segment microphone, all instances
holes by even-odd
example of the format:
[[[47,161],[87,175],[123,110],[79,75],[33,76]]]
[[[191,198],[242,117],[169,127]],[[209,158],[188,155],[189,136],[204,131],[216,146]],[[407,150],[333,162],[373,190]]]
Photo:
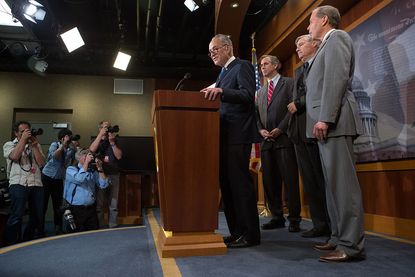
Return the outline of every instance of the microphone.
[[[183,78],[179,81],[174,90],[176,91],[181,90],[183,85],[184,81],[191,78],[191,73],[186,73]]]

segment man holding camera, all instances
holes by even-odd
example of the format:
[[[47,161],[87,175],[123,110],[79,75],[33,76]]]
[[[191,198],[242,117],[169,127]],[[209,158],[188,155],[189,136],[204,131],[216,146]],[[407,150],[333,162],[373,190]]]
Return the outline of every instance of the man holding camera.
[[[103,163],[103,169],[108,176],[109,180],[109,185],[107,190],[97,190],[97,210],[99,225],[101,229],[104,225],[104,203],[106,202],[109,207],[109,215],[108,224],[110,229],[118,226],[117,218],[118,212],[119,173],[119,162],[122,157],[122,151],[117,142],[117,134],[119,131],[118,125],[113,126],[107,121],[102,121],[99,125],[99,133],[88,149],[102,159]]]
[[[66,175],[63,196],[65,201],[69,204],[68,207],[72,213],[72,215],[67,211],[64,213],[65,219],[69,221],[69,226],[64,227],[64,231],[68,232],[77,231],[84,231],[98,229],[98,220],[96,212],[95,190],[97,185],[99,190],[107,188],[109,184],[108,179],[103,170],[102,165],[102,161],[97,158],[88,150],[84,149],[77,153],[76,154],[77,166],[69,166],[66,170]]]
[[[44,211],[43,222],[48,207],[49,195],[52,199],[54,215],[55,234],[60,234],[62,230],[62,216],[60,209],[62,203],[63,187],[63,181],[65,174],[66,168],[71,164],[75,157],[75,148],[71,146],[71,141],[73,140],[72,131],[66,128],[60,130],[58,133],[58,141],[52,142],[48,151],[47,162],[42,171],[42,177],[41,177],[44,188]]]
[[[15,140],[4,143],[3,150],[4,156],[7,161],[7,169],[10,183],[9,190],[11,201],[11,210],[6,224],[5,237],[6,244],[13,244],[19,242],[21,233],[22,221],[23,216],[26,210],[26,202],[28,202],[29,214],[29,220],[23,234],[23,240],[30,240],[34,238],[36,230],[42,232],[43,204],[44,193],[41,178],[40,168],[45,164],[45,158],[42,152],[41,147],[36,137],[36,133],[42,133],[34,129],[31,130],[31,126],[29,122],[23,121],[19,121],[12,127],[15,134]]]

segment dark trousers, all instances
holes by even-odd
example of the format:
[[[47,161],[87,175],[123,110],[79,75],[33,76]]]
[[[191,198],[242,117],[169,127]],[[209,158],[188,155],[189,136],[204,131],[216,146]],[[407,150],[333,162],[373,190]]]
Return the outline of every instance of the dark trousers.
[[[253,182],[249,170],[249,162],[251,150],[251,144],[241,144],[233,145],[221,144],[220,149],[220,184],[224,208],[225,215],[229,230],[231,235],[237,237],[243,235],[247,241],[254,243],[260,242],[259,218],[258,217],[256,194]]]
[[[44,225],[44,220],[46,212],[48,208],[49,197],[51,197],[52,201],[54,220],[55,230],[60,230],[62,226],[62,214],[60,210],[62,204],[63,194],[63,180],[50,178],[50,177],[43,174],[41,177],[44,188],[44,204],[43,223]]]
[[[43,191],[43,187],[30,186],[23,186],[18,184],[14,184],[9,186],[9,192],[11,200],[11,210],[6,224],[5,237],[6,244],[10,245],[18,242],[22,239],[25,241],[33,239],[35,236],[36,232],[42,233],[43,203],[44,192]],[[26,210],[26,203],[28,203],[29,220],[23,234],[23,238],[21,238],[22,220]]]
[[[289,221],[301,221],[301,205],[299,193],[298,169],[296,161],[294,148],[290,147],[284,148],[276,148],[274,145],[272,148],[261,151],[261,164],[263,171],[263,183],[265,196],[268,207],[272,214],[274,220],[285,221],[283,215],[282,196],[282,183],[284,183],[288,196]]]
[[[85,206],[81,205],[77,206],[72,206],[71,210],[75,222],[76,228],[75,232],[76,231],[83,231],[94,230],[98,229],[98,219],[96,211],[96,204],[92,204],[94,205]]]
[[[302,179],[303,186],[308,202],[312,221],[314,228],[321,229],[325,228],[329,229],[329,221],[326,203],[325,188],[325,183],[320,158],[319,151],[317,143],[309,142],[300,142],[294,145],[296,153],[297,161]]]

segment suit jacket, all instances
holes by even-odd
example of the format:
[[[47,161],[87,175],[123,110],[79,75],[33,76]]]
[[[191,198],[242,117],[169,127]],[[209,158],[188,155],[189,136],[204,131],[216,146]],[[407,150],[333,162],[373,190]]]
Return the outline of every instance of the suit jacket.
[[[303,65],[295,70],[295,74],[293,90],[293,98],[292,100],[296,106],[297,112],[292,115],[289,122],[288,131],[287,130],[288,135],[294,143],[298,143],[302,141],[309,141],[306,136],[306,97],[305,74]]]
[[[267,103],[267,93],[268,87],[265,85],[258,91],[256,103],[257,126],[259,130],[264,129],[270,131],[278,127],[283,133],[272,142],[264,139],[261,146],[261,150],[266,150],[274,146],[278,148],[288,147],[292,147],[292,144],[287,135],[288,123],[291,116],[287,108],[287,106],[290,102],[292,98],[293,86],[293,80],[290,78],[281,76],[274,89],[270,104]]]
[[[306,104],[307,116],[306,131],[307,137],[313,137],[312,133],[315,123],[319,121],[325,122],[329,124],[328,137],[345,136],[356,136],[362,133],[362,127],[358,112],[358,107],[354,96],[352,92],[352,80],[354,72],[355,61],[354,56],[354,50],[351,38],[347,33],[341,30],[334,30],[328,37],[319,48],[313,60],[310,64],[306,80],[307,93],[306,96]],[[332,61],[339,61],[337,63]]]
[[[222,88],[220,111],[220,123],[221,143],[232,144],[243,144],[259,142],[259,137],[255,120],[255,76],[254,69],[251,63],[237,58],[229,64],[226,70],[218,79],[215,86]]]

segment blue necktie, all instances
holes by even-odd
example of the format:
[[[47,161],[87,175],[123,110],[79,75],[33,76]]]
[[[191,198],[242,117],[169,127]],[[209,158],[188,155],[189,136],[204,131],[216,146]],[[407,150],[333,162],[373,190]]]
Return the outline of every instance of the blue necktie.
[[[218,80],[220,80],[222,78],[226,71],[226,68],[224,67],[223,66],[219,75]]]

